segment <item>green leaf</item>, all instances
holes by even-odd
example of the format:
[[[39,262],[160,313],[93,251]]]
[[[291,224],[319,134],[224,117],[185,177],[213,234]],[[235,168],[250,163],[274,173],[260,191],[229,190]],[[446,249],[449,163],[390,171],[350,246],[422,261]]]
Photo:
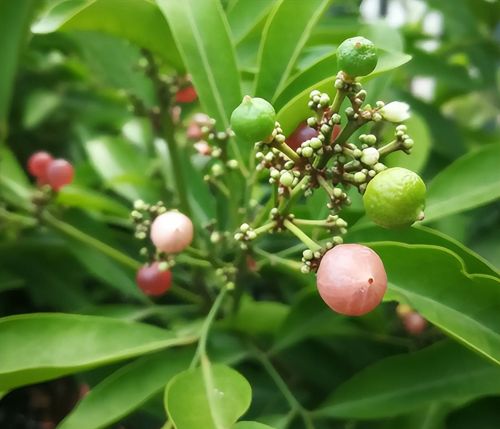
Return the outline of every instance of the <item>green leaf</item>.
[[[300,2],[293,0],[280,0],[269,16],[265,26],[259,51],[258,71],[255,82],[254,95],[271,100],[281,90],[291,73],[299,55],[316,23],[330,2],[330,0],[312,0]]]
[[[183,70],[183,64],[167,23],[154,2],[146,0],[128,0],[125,6],[122,0],[68,0],[54,5],[32,27],[33,33],[50,33],[55,31],[82,30],[99,31],[129,40],[137,45],[151,50],[162,56],[164,60],[179,70]]]
[[[167,386],[165,397],[165,404],[169,417],[177,429],[226,429],[232,426],[236,421],[249,407],[251,400],[251,387],[245,378],[235,370],[223,365],[212,365],[204,358],[201,368],[186,371],[176,376]]]
[[[328,93],[332,98],[335,94],[335,90],[333,86],[337,70],[335,54],[322,58],[296,76],[292,78],[277,98],[278,108],[278,120],[286,134],[290,133],[294,130],[298,123],[302,121],[310,115],[310,111],[307,106],[310,92],[315,89]],[[401,66],[410,61],[411,56],[403,53],[379,50],[379,61],[374,71],[369,75],[360,80],[363,82],[368,81],[373,78]]]
[[[141,358],[132,363],[122,367],[91,389],[89,393],[80,401],[76,407],[63,421],[57,429],[99,429],[111,425],[138,408],[154,395],[160,392],[175,375],[188,367],[193,354],[192,348],[177,348],[160,352],[148,357]]]
[[[181,338],[168,331],[153,326],[120,320],[100,317],[53,313],[44,314],[27,314],[0,319],[0,342],[2,346],[0,357],[0,391],[55,378],[68,374],[118,361],[176,345],[186,344],[194,340],[189,337]]]
[[[30,23],[36,2],[33,0],[22,0],[14,2],[6,0],[0,1],[0,61],[1,65],[0,82],[0,144],[7,135],[7,119],[12,93],[14,86],[13,84],[16,72],[20,52],[23,46],[29,30]]]
[[[416,226],[409,228],[392,230],[370,225],[362,227],[356,227],[351,228],[346,237],[347,242],[362,242],[387,241],[403,242],[410,244],[428,244],[447,248],[459,256],[464,262],[467,272],[475,274],[480,273],[495,276],[500,276],[500,271],[481,256],[453,238],[437,230],[422,226]]]
[[[240,421],[233,426],[233,429],[273,429],[272,427],[258,422],[250,421]]]
[[[440,172],[431,182],[428,187],[427,201],[425,210],[426,222],[435,220],[445,216],[480,206],[500,198],[500,171],[498,164],[500,157],[500,145],[495,144],[485,146],[479,150],[467,154],[458,159],[445,169]]]
[[[358,334],[359,330],[352,324],[350,319],[333,312],[327,307],[321,299],[316,291],[307,291],[301,295],[293,305],[287,317],[280,326],[276,336],[276,340],[272,349],[273,353],[284,349],[300,342],[307,338],[313,337],[330,336],[342,336]]]
[[[104,194],[100,193],[88,188],[80,187],[76,185],[68,185],[61,189],[57,196],[57,202],[63,206],[72,207],[77,207],[86,210],[113,215],[123,218],[128,218],[130,212],[129,208],[117,201]]]
[[[192,0],[156,0],[159,6],[170,25],[175,40],[190,74],[202,105],[207,114],[216,119],[219,129],[225,129],[229,127],[229,118],[232,111],[241,101],[242,97],[238,70],[236,64],[235,53],[229,35],[229,27],[219,1],[215,0],[206,0],[202,1]]]
[[[236,45],[246,37],[266,16],[273,7],[276,1],[276,0],[257,1],[253,0],[236,0],[227,11],[227,18],[233,37],[233,44]]]
[[[463,262],[457,255],[444,248],[428,245],[410,245],[399,243],[382,242],[370,244],[384,262],[388,278],[388,290],[385,300],[397,300],[407,303],[418,311],[424,317],[447,334],[500,365],[500,314],[497,310],[500,305],[500,278],[481,274],[471,275],[465,272]]]
[[[368,419],[394,416],[439,403],[463,403],[482,396],[500,393],[500,368],[490,363],[463,347],[450,341],[444,341],[414,353],[386,358],[368,367],[340,386],[319,410],[315,414],[326,417]]]
[[[92,165],[97,172],[109,187],[119,194],[131,201],[142,199],[149,202],[157,202],[160,198],[160,192],[158,188],[153,185],[145,173],[150,167],[150,162],[145,153],[139,150],[131,144],[121,139],[116,138],[114,139],[102,137],[94,139],[86,142],[84,146],[86,150]]]

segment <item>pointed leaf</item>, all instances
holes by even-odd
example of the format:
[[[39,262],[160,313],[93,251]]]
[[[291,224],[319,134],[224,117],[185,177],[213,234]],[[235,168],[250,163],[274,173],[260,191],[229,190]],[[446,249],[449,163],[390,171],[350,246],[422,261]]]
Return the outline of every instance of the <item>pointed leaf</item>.
[[[251,400],[251,388],[246,379],[236,371],[224,365],[211,365],[207,360],[203,360],[201,368],[186,371],[176,376],[167,386],[165,398],[165,403],[168,414],[177,429],[226,429],[232,426],[236,421],[249,407]]]
[[[482,396],[500,393],[500,367],[485,360],[463,347],[450,341],[445,341],[411,354],[386,358],[363,370],[339,387],[316,414],[328,417],[366,419],[389,417],[405,413],[441,402],[463,403]]]
[[[290,75],[301,51],[310,35],[312,29],[330,2],[330,0],[311,0],[299,2],[293,0],[280,0],[269,16],[265,26],[259,51],[258,73],[255,82],[254,95],[272,100],[275,94],[279,92]]]
[[[193,342],[193,337],[177,337],[171,332],[150,325],[102,317],[54,313],[45,314],[27,314],[0,319],[0,342],[2,349],[0,356],[0,390],[5,390],[50,379],[158,350],[168,347]]]

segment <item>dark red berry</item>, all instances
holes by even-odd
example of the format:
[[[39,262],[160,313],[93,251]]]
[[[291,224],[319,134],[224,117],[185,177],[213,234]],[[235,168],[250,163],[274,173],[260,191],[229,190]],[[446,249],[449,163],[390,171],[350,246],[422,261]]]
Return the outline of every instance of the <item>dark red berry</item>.
[[[71,183],[73,179],[74,174],[74,170],[72,165],[67,161],[63,159],[55,159],[48,165],[46,177],[47,179],[47,183],[56,191],[57,191],[64,186]]]
[[[192,86],[187,86],[178,90],[175,96],[175,101],[178,103],[190,103],[194,102],[197,98],[197,94],[195,88]]]
[[[170,289],[172,281],[172,276],[170,270],[159,270],[159,262],[155,262],[150,265],[145,265],[138,270],[136,277],[136,281],[139,287],[146,295],[153,296],[159,296],[164,294]]]
[[[313,128],[309,127],[306,122],[301,122],[297,127],[290,136],[286,139],[286,143],[294,150],[298,149],[304,141],[306,141],[318,135],[318,131]]]
[[[27,166],[29,173],[37,178],[44,180],[46,178],[46,174],[48,166],[53,160],[53,157],[48,153],[43,151],[39,151],[31,155],[27,162]]]

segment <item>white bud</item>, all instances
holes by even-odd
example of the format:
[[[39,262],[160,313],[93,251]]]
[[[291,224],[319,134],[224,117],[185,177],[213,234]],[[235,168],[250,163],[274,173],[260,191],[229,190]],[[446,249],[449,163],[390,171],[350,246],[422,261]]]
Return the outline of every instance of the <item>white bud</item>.
[[[368,148],[367,148],[362,151],[361,162],[365,164],[366,165],[372,166],[376,164],[378,162],[379,158],[379,152],[376,148],[370,147]]]
[[[408,104],[403,102],[396,101],[388,104],[379,110],[379,112],[385,120],[396,123],[402,122],[410,118],[410,114],[409,110],[410,108]]]

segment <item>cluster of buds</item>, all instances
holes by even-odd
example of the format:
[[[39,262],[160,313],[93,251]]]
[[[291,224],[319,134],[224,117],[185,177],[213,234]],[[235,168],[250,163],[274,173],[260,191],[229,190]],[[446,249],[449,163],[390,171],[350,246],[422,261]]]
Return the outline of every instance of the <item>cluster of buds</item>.
[[[167,209],[162,201],[160,201],[154,204],[148,204],[141,200],[136,200],[134,203],[134,208],[131,213],[130,216],[134,226],[134,235],[136,239],[143,241],[149,237],[152,223],[159,215],[165,213]],[[140,251],[141,255],[146,256],[149,260],[154,252],[152,246],[143,246]]]

